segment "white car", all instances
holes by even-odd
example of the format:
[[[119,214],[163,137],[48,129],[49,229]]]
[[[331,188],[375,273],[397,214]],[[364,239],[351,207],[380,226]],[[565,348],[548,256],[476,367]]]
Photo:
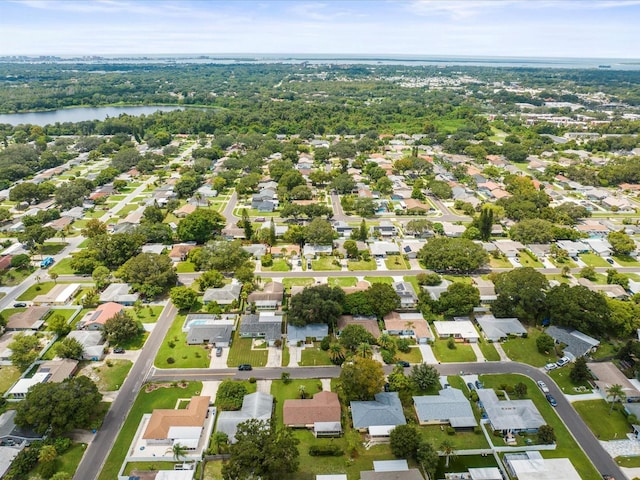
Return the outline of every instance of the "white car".
[[[549,393],[549,390],[546,384],[542,381],[538,381],[537,384],[539,386],[543,393]]]
[[[559,367],[558,366],[556,363],[549,363],[544,366],[545,370],[550,371],[555,369]]]
[[[570,358],[566,356],[564,356],[556,362],[556,363],[558,367],[562,367],[570,363]]]

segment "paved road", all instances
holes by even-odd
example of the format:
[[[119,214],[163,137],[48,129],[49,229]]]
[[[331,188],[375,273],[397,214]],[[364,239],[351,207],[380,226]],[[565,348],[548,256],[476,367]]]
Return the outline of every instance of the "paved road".
[[[541,380],[545,382],[558,403],[556,411],[583,450],[599,472],[603,474],[610,474],[617,478],[625,478],[621,470],[604,449],[564,396],[562,392],[548,375],[539,369],[527,365],[514,362],[487,362],[483,363],[443,364],[436,365],[441,375],[458,375],[463,371],[467,374],[485,374],[518,373],[525,375],[536,381]],[[166,381],[178,381],[182,380],[201,381],[221,380],[232,377],[238,379],[246,379],[253,377],[260,379],[279,379],[283,371],[288,371],[293,379],[310,378],[333,378],[338,377],[341,371],[340,367],[330,367],[262,368],[248,372],[229,369],[212,370],[207,369],[159,370],[154,368],[149,376],[149,380]],[[389,373],[393,370],[393,366],[385,366],[385,372]]]
[[[106,414],[103,425],[96,434],[93,440],[89,445],[74,476],[74,480],[84,480],[97,478],[138,393],[153,367],[153,362],[160,346],[177,312],[176,308],[170,303],[162,312],[153,330],[147,340],[138,359],[134,364],[111,407]]]

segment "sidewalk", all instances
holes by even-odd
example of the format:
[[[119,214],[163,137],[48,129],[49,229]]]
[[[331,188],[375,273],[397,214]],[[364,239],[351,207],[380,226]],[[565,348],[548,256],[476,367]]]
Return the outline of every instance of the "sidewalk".
[[[486,358],[485,358],[483,353],[480,348],[478,343],[470,343],[471,346],[477,358],[477,362],[486,362]]]
[[[422,344],[418,345],[418,349],[419,348],[423,358],[423,362],[429,364],[438,364],[439,362],[436,358],[430,345],[425,345]]]
[[[500,357],[500,361],[511,361],[510,359],[504,351],[501,344],[497,342],[494,342],[493,344]]]

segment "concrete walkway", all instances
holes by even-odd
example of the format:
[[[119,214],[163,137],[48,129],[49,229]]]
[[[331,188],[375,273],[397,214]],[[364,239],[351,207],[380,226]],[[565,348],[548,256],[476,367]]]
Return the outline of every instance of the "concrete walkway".
[[[265,367],[281,367],[282,363],[282,349],[277,347],[268,347],[268,359]]]
[[[322,378],[324,379],[320,379],[322,386],[322,390],[325,391],[330,391],[331,389],[331,379],[329,378]]]
[[[424,345],[422,344],[417,346],[419,348],[422,355],[423,361],[424,363],[431,364],[438,364],[439,362],[436,358],[430,345]]]
[[[483,353],[480,348],[478,343],[470,343],[471,346],[477,358],[478,363],[479,362],[485,362],[486,360]]]
[[[493,343],[494,346],[500,357],[500,361],[510,361],[510,359],[507,355],[503,349],[501,344],[499,343]]]
[[[272,393],[269,391],[271,390],[272,380],[258,380],[256,383],[257,388],[257,392],[259,392],[268,394]]]

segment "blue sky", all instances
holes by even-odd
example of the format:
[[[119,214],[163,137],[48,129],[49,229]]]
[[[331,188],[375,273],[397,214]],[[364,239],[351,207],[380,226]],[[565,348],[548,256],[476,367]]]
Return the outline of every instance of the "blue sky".
[[[278,0],[157,1],[147,0],[1,0],[0,5],[0,55],[27,54],[88,55],[186,53],[302,53],[383,54],[639,58],[637,23],[640,18],[640,0],[403,0],[351,1],[329,0],[312,1]]]

